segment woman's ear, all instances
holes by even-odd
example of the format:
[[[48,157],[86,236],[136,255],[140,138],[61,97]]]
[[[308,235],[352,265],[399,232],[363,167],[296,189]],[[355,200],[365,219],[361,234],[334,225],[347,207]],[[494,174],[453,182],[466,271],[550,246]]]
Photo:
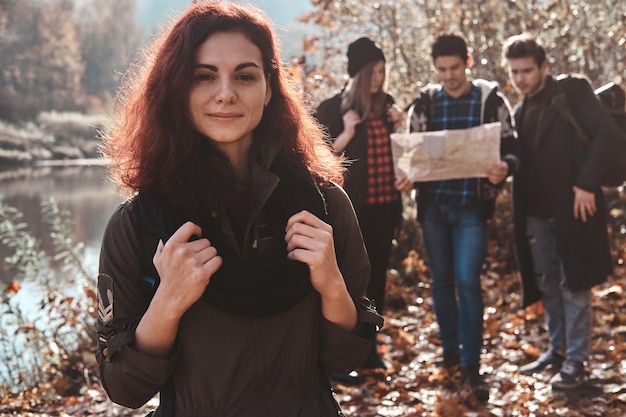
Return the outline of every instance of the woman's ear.
[[[269,103],[271,99],[272,95],[271,84],[270,82],[271,74],[267,74],[266,81],[266,91],[265,95],[264,106],[267,106]]]

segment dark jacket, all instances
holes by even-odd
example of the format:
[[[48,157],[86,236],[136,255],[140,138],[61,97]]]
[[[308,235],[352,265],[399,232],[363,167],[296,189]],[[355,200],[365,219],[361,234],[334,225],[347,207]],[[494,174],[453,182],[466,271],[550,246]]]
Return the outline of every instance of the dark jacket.
[[[352,202],[357,213],[360,213],[360,208],[365,198],[368,171],[367,160],[367,149],[368,141],[366,123],[359,123],[355,128],[355,135],[345,148],[343,152],[350,163],[346,177],[344,187]],[[341,106],[342,98],[340,93],[320,103],[318,107],[315,116],[318,121],[327,128],[330,141],[334,140],[344,129],[343,120],[343,115],[341,112]],[[388,94],[386,96],[386,105],[390,106],[394,103],[394,99]],[[394,132],[394,128],[393,123],[387,121],[387,127],[390,134]],[[402,205],[399,203],[400,210]]]
[[[170,358],[162,359],[145,355],[134,348],[134,331],[151,298],[142,287],[142,258],[153,255],[153,251],[143,253],[135,204],[128,202],[120,206],[111,218],[106,229],[101,250],[98,285],[100,300],[100,318],[98,324],[99,345],[97,355],[102,383],[112,401],[133,408],[140,407],[160,391],[171,392],[167,387],[173,385],[175,417],[209,416],[236,417],[282,416],[299,417],[338,415],[323,369],[339,373],[349,372],[363,362],[372,344],[372,337],[345,330],[323,318],[319,293],[313,290],[293,307],[273,315],[262,317],[239,316],[227,313],[202,300],[195,303],[182,317],[175,343],[175,351]],[[345,192],[339,187],[330,187],[325,193],[328,214],[327,221],[333,228],[337,261],[348,289],[354,300],[360,300],[365,293],[370,273],[368,260],[353,209]],[[252,177],[253,189],[258,190],[261,202],[277,187],[278,176],[255,164]],[[382,320],[375,312],[359,308],[360,322]],[[160,407],[155,416],[164,415]]]
[[[533,145],[540,178],[551,200],[557,240],[557,250],[563,263],[567,285],[571,291],[585,290],[605,281],[613,270],[607,233],[606,212],[600,180],[622,134],[610,120],[610,116],[595,96],[591,87],[585,79],[573,77],[558,82],[548,75],[537,128],[537,134]],[[526,236],[527,166],[526,155],[522,154],[520,172],[514,178],[513,196],[514,204],[514,221],[518,262],[523,285],[523,306],[529,305],[541,299],[541,293],[537,286],[530,250]],[[595,193],[597,213],[585,223],[573,218],[573,206],[574,198],[573,185]],[[562,90],[574,115],[588,135],[593,145],[589,150],[575,133],[574,127],[567,123],[558,110],[558,96]],[[515,116],[518,126],[522,120],[526,99],[515,108]]]
[[[481,124],[496,122],[501,122],[501,132],[500,151],[501,159],[508,164],[507,176],[515,173],[518,167],[518,145],[512,117],[512,110],[507,100],[499,90],[497,82],[491,82],[480,79],[470,81],[481,88],[482,95],[481,112]],[[432,84],[421,89],[417,97],[408,108],[407,130],[414,132],[432,131],[432,95],[443,87],[439,84]],[[496,185],[492,184],[485,178],[479,178],[477,194],[482,207],[485,219],[492,217],[495,210],[495,199],[499,188],[503,183]],[[424,207],[427,203],[426,193],[420,191],[423,183],[416,183],[417,195],[418,220],[423,220]]]

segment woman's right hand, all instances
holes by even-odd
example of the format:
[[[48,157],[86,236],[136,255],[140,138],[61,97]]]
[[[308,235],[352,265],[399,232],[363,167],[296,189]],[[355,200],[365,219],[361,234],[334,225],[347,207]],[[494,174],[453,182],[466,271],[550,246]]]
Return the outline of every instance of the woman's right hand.
[[[199,226],[191,222],[186,222],[170,237],[167,243],[159,242],[153,261],[161,280],[157,290],[160,300],[168,304],[166,308],[171,308],[170,312],[177,312],[181,315],[202,296],[213,275],[222,264],[222,259],[217,253],[216,248],[212,246],[208,239],[204,238],[190,241],[193,236],[201,236],[202,231]]]
[[[354,136],[355,128],[357,124],[361,122],[359,114],[354,110],[348,110],[343,116],[344,132],[350,137]]]
[[[353,138],[355,134],[356,125],[360,123],[361,121],[360,117],[355,110],[350,110],[343,115],[343,124],[344,128],[342,132],[337,136],[333,142],[335,150],[338,152],[342,152]]]
[[[201,297],[210,281],[212,276],[222,266],[222,260],[215,249],[206,238],[189,241],[193,236],[201,236],[201,228],[192,222],[186,222],[169,239],[167,243],[159,242],[153,261],[160,278],[160,283],[147,310],[141,319],[135,331],[135,346],[138,350],[154,357],[168,357],[172,352],[180,321],[186,311]]]

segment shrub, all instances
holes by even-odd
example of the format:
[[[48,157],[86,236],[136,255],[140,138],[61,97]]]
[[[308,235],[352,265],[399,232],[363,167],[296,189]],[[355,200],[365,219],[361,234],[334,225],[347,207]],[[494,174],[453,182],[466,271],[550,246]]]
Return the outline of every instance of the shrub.
[[[83,372],[76,372],[76,368],[84,367],[81,352],[92,350],[95,345],[92,330],[95,324],[95,307],[97,302],[93,283],[81,262],[82,243],[74,244],[69,234],[70,212],[59,209],[55,201],[51,199],[42,203],[42,217],[50,227],[50,235],[54,244],[54,254],[48,255],[41,249],[39,241],[31,235],[22,219],[23,215],[16,209],[7,205],[0,199],[0,243],[13,253],[4,260],[11,268],[12,279],[6,290],[0,293],[0,372],[0,397],[34,387],[44,383],[52,383],[59,394],[66,394],[73,389],[84,384],[84,380],[74,383],[66,379],[68,375],[83,376]]]

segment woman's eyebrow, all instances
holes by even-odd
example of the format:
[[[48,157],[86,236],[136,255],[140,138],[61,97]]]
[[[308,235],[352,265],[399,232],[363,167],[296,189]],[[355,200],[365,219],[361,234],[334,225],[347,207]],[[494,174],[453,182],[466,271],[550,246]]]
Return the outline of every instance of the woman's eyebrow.
[[[240,64],[235,67],[235,71],[237,71],[250,67],[260,68],[261,67],[257,64],[253,62],[246,62]],[[218,67],[214,65],[210,64],[204,64],[200,63],[195,65],[196,68],[204,68],[208,69],[212,71],[218,71]]]

